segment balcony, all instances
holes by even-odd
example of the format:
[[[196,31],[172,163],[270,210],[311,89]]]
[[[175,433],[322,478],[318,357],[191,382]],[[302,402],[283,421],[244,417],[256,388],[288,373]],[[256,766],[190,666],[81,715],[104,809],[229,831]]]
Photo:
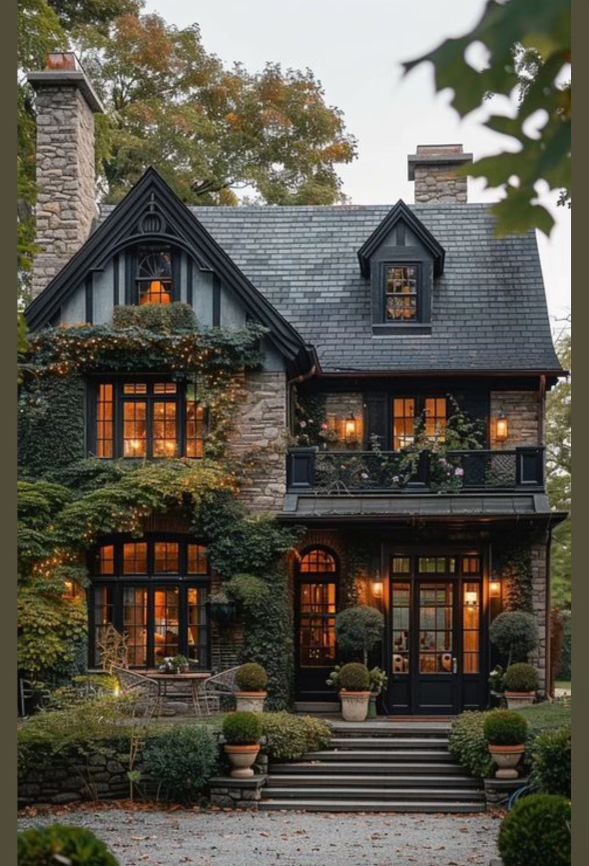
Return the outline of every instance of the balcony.
[[[290,493],[314,493],[324,495],[344,495],[374,493],[428,493],[521,492],[526,491],[541,492],[544,488],[544,447],[520,447],[513,450],[492,451],[488,450],[448,451],[443,456],[424,450],[408,462],[407,453],[374,451],[329,451],[316,448],[292,448],[287,455],[287,486]]]

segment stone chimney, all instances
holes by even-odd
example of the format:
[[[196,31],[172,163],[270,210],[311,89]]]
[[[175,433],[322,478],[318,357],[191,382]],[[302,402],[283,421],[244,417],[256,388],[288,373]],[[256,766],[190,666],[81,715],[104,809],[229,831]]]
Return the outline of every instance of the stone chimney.
[[[417,146],[416,153],[408,155],[408,178],[415,181],[414,202],[419,203],[445,203],[450,202],[467,203],[467,177],[457,175],[456,170],[459,166],[472,163],[474,156],[470,153],[464,153],[462,144],[447,144],[445,145],[423,145]]]
[[[28,81],[36,92],[36,113],[37,135],[36,161],[37,201],[35,210],[36,242],[40,250],[34,260],[32,278],[32,296],[36,297],[87,239],[93,220],[97,214],[95,179],[95,143],[94,114],[104,110],[74,53],[49,53],[45,70],[28,74]]]

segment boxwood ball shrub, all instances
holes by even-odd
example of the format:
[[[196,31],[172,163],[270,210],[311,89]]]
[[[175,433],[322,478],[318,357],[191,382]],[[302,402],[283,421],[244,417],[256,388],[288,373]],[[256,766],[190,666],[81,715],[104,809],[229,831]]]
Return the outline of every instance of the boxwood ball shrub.
[[[212,777],[216,774],[218,767],[218,747],[216,738],[211,729],[203,725],[174,727],[169,731],[147,740],[143,752],[143,770],[158,786],[158,794],[168,801],[180,803],[191,803],[198,799]]]
[[[567,798],[548,794],[537,794],[522,798],[505,818],[500,827],[498,842],[499,851],[505,866],[538,866],[538,864],[550,864],[550,866],[570,866],[571,854],[571,803]]]
[[[488,744],[484,732],[484,726],[488,713],[476,711],[466,711],[456,718],[452,725],[449,736],[449,750],[453,758],[472,776],[476,778],[485,778],[492,775],[493,763],[488,750]]]
[[[346,658],[361,658],[366,665],[368,654],[381,639],[384,627],[384,616],[378,609],[367,605],[358,605],[345,609],[336,615],[336,633],[339,650]]]
[[[223,721],[223,735],[228,745],[252,745],[258,743],[262,734],[262,727],[259,718],[259,714],[246,711],[236,711],[228,714]]]
[[[537,669],[533,666],[526,663],[516,663],[509,666],[503,678],[503,686],[506,691],[523,692],[534,692],[538,689],[539,683]]]
[[[268,676],[265,669],[259,664],[252,662],[241,666],[236,673],[236,684],[241,691],[260,692],[265,691],[268,684]]]
[[[87,829],[56,824],[46,827],[32,828],[18,834],[17,844],[18,866],[49,866],[49,864],[66,863],[70,866],[120,866],[117,860],[103,841],[96,837],[94,833]]]
[[[343,665],[339,673],[339,685],[342,690],[353,692],[364,691],[368,691],[370,684],[370,678],[368,669],[365,664],[353,662]]]
[[[308,752],[321,750],[327,747],[331,738],[331,730],[329,725],[322,720],[304,716],[295,716],[287,712],[258,714],[262,725],[262,732],[266,739],[265,749],[270,760],[275,762],[299,760]]]
[[[485,720],[483,729],[485,738],[489,744],[500,746],[525,745],[528,732],[528,724],[526,720],[516,712],[502,709],[492,711],[488,714]]]
[[[492,622],[489,633],[490,640],[507,660],[508,665],[514,662],[526,661],[529,653],[538,646],[538,630],[535,617],[530,613],[519,610],[514,611],[506,611],[498,615]]]
[[[571,794],[571,729],[569,725],[558,730],[545,732],[539,735],[534,741],[531,748],[532,780],[544,793],[561,795],[570,798]]]

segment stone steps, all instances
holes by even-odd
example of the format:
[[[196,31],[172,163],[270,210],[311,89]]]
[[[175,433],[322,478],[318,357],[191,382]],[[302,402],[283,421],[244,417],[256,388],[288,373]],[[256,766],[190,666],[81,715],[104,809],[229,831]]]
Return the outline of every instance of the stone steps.
[[[409,789],[414,787],[419,788],[473,789],[480,790],[479,782],[474,778],[457,774],[449,775],[430,775],[422,774],[406,775],[400,774],[389,775],[351,774],[342,773],[332,774],[276,773],[272,772],[269,776],[267,782],[268,788],[284,787],[295,788],[321,787],[320,786],[349,788],[355,785],[364,788],[370,787],[381,788],[387,787]]]
[[[485,811],[485,804],[471,801],[463,802],[447,802],[436,800],[407,801],[402,799],[396,801],[374,800],[376,801],[352,799],[322,800],[309,800],[299,799],[295,800],[283,799],[261,800],[260,805],[261,809],[269,811],[286,811],[327,812],[331,813],[344,812],[362,813],[369,812],[381,812],[404,813],[408,812],[425,813],[473,813]]]

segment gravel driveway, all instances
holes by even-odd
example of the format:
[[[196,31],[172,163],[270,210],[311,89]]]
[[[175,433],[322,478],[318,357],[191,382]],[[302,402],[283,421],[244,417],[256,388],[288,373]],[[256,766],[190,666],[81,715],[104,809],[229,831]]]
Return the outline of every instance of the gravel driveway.
[[[106,811],[82,811],[19,819],[19,829],[55,822],[88,827],[107,842],[123,866],[254,866],[373,866],[469,866],[476,863],[487,866],[496,853],[495,843],[500,821],[487,813],[469,815],[311,814],[288,812],[265,813],[165,811],[130,811],[110,809]]]

